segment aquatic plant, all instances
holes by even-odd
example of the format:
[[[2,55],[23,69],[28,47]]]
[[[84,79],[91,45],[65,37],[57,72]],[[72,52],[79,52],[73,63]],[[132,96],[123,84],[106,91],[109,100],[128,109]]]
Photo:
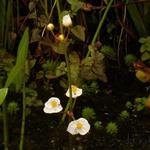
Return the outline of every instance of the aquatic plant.
[[[88,133],[90,129],[90,125],[86,119],[84,118],[80,118],[76,120],[70,122],[67,128],[67,131],[73,135],[80,134],[80,135],[84,135]]]
[[[53,113],[57,113],[61,111],[63,109],[60,103],[60,100],[56,97],[51,97],[45,104],[45,106],[43,110],[45,113],[49,113],[49,114]]]
[[[116,123],[114,122],[109,122],[106,127],[106,132],[109,134],[114,135],[118,133],[118,127]]]

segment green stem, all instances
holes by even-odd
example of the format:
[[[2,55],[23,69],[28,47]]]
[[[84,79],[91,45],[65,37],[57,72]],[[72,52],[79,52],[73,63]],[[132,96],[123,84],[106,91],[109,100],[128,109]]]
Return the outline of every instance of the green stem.
[[[108,12],[114,0],[110,0],[108,4],[102,17],[100,21],[97,29],[94,36],[92,41],[91,44],[92,46],[94,44],[99,34],[103,24],[106,18]],[[87,58],[90,54],[90,50],[89,49],[86,56]]]
[[[51,9],[48,19],[48,21],[50,21],[54,8],[56,4],[57,0],[55,0]]]
[[[120,66],[120,46],[121,42],[124,29],[124,27],[122,25],[121,31],[119,37],[117,49],[118,65]],[[125,5],[124,10],[123,23],[125,23],[126,17],[126,7]]]
[[[2,107],[3,109],[3,124],[4,138],[4,150],[8,150],[8,129],[7,116],[7,111],[6,107],[7,109],[6,104],[6,99],[3,103]]]
[[[46,16],[48,17],[48,11],[47,0],[44,0],[44,7]]]
[[[19,9],[19,0],[17,0],[17,29],[19,26],[19,18],[20,14]]]
[[[58,14],[59,19],[60,29],[61,34],[63,34],[63,28],[61,18],[61,13],[59,0],[57,0],[57,4],[56,2]]]
[[[6,19],[5,24],[6,24],[5,29],[4,42],[4,47],[6,48],[7,47],[8,37],[8,33],[10,21],[11,8],[12,4],[11,1],[8,1],[7,7],[6,16],[5,15]]]
[[[67,112],[71,106],[73,101],[72,99],[72,95],[71,82],[71,75],[70,66],[69,59],[67,54],[67,50],[65,53],[65,58],[67,66],[67,74],[68,78],[69,90],[69,96],[70,94],[69,99],[64,112],[60,122],[60,124],[63,123],[66,117]]]
[[[63,123],[66,117],[67,112],[70,108],[72,104],[73,99],[72,101],[72,96],[71,81],[71,74],[70,67],[69,58],[66,50],[65,55],[65,59],[67,66],[67,75],[68,79],[69,91],[69,99],[64,112],[60,122],[61,125]],[[63,28],[61,18],[61,13],[59,0],[56,1],[56,2],[58,14],[59,19],[60,29],[61,34],[63,34]]]
[[[23,150],[24,140],[25,124],[26,110],[26,105],[25,96],[26,98],[25,89],[25,82],[24,80],[23,87],[23,94],[22,92],[23,96],[23,105],[22,114],[22,118],[21,131],[20,139],[19,150]]]
[[[74,108],[76,103],[77,98],[74,98],[73,103],[71,109],[72,112]]]
[[[55,0],[50,12],[48,19],[48,24],[50,20],[55,6],[56,4],[56,0]],[[41,36],[43,37],[47,26],[46,24],[42,32],[42,35]],[[54,37],[54,34],[53,35]]]

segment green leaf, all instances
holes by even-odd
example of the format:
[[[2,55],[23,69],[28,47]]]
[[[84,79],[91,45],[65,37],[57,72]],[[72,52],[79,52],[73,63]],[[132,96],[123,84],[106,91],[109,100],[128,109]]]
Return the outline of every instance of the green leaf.
[[[8,88],[4,88],[0,89],[0,106],[2,104],[5,99],[6,96],[8,92]]]
[[[133,22],[136,29],[140,36],[146,36],[148,32],[147,33],[146,29],[142,16],[141,18],[141,14],[137,6],[134,2],[134,0],[130,0],[130,3],[134,3],[131,5],[127,5],[127,9],[130,16]]]
[[[102,82],[107,82],[107,77],[105,73],[105,67],[104,62],[103,58],[104,60],[104,55],[101,53],[97,51],[95,51],[97,52],[93,51],[92,57],[86,57],[86,58],[82,60],[81,65],[81,77],[87,80],[98,79],[104,81]]]
[[[78,0],[67,0],[67,1],[69,4],[74,5],[78,3]]]
[[[74,63],[70,65],[71,78],[73,83],[77,83],[78,78],[80,70],[79,65],[80,64]]]
[[[16,90],[20,89],[22,84],[22,81],[24,77],[24,73],[25,71],[24,69],[27,56],[28,51],[29,39],[29,28],[26,28],[24,32],[20,42],[19,45],[17,54],[17,58],[15,66],[14,66],[8,75],[8,77],[5,84],[5,87],[9,87],[11,85],[9,84],[15,83],[16,87]]]
[[[67,0],[67,1],[71,6],[71,10],[75,13],[80,9],[82,8],[83,4],[84,3],[78,0]]]
[[[70,53],[69,57],[70,63],[78,63],[79,64],[80,63],[80,59],[78,54],[76,54],[78,53],[74,51]]]
[[[87,107],[85,107],[82,111],[82,116],[88,120],[93,119],[97,118],[96,117],[96,114],[93,108]]]
[[[85,41],[85,28],[82,26],[78,25],[76,26],[72,28],[71,27],[71,32],[78,38],[83,41]]]
[[[132,65],[134,61],[135,62],[137,59],[137,57],[136,56],[131,54],[127,54],[124,59],[125,60],[125,64],[128,66]]]
[[[8,77],[5,84],[5,87],[9,87],[11,83],[12,84],[13,83],[16,76],[18,76],[18,75],[20,72],[22,67],[20,66],[21,67],[15,66],[11,69],[11,70],[8,75]]]
[[[96,74],[97,78],[104,82],[107,82],[107,77],[105,73],[105,66],[104,62],[103,58],[104,60],[104,55],[102,53],[96,52],[95,53],[94,62],[92,66],[92,71]]]
[[[116,58],[116,53],[112,47],[105,45],[101,48],[101,52],[106,56],[113,59],[114,58]]]
[[[38,107],[43,106],[43,104],[42,100],[38,100],[33,98],[27,97],[26,100],[26,105],[30,107]]]
[[[146,42],[146,38],[142,37],[139,39],[139,43],[143,43],[142,44]]]
[[[150,60],[150,53],[146,52],[144,52],[141,56],[141,60],[144,61]]]
[[[17,55],[16,65],[20,66],[24,66],[27,56],[28,52],[29,38],[29,28],[26,28],[24,32],[20,42],[19,45]]]
[[[61,62],[60,64],[56,69],[56,76],[59,77],[65,74],[66,72],[66,63],[65,62]]]
[[[65,54],[65,53],[68,49],[69,44],[70,46],[70,41],[62,41],[62,42],[55,44],[57,43],[52,43],[51,47],[52,47],[55,52],[59,54]]]
[[[80,74],[81,72],[81,77],[87,80],[97,79],[95,78],[97,78],[95,74],[93,73],[91,68],[93,63],[93,58],[91,57],[86,57],[86,58],[82,60],[81,65],[81,69]]]

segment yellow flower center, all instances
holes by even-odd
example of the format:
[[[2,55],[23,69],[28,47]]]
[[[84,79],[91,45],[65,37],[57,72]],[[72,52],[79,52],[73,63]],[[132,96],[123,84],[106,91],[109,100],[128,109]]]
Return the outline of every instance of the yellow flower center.
[[[71,87],[72,93],[76,94],[77,92],[77,87],[73,85]]]
[[[52,100],[50,104],[54,109],[56,106],[57,108],[58,104],[56,100]]]
[[[76,125],[77,129],[81,129],[83,126],[84,125],[80,122],[76,122],[78,123]]]

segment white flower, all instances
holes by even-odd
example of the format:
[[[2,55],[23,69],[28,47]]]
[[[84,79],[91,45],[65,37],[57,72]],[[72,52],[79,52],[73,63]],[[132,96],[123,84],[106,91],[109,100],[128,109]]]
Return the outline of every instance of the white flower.
[[[71,121],[68,126],[67,131],[73,135],[80,134],[80,135],[84,135],[88,133],[90,129],[90,125],[87,120],[83,118],[79,118],[78,120]]]
[[[50,22],[47,26],[47,30],[52,31],[53,31],[54,27],[55,26],[51,23]]]
[[[73,98],[80,97],[78,96],[82,95],[82,89],[81,89],[74,85],[71,85],[72,97]],[[70,95],[70,90],[68,89],[66,93],[66,96],[69,97]]]
[[[72,21],[70,15],[69,14],[64,16],[63,17],[62,22],[63,26],[68,27],[72,25]]]
[[[60,102],[59,98],[55,97],[51,97],[45,104],[45,106],[43,110],[45,113],[57,113],[61,111],[63,109],[60,103]]]

